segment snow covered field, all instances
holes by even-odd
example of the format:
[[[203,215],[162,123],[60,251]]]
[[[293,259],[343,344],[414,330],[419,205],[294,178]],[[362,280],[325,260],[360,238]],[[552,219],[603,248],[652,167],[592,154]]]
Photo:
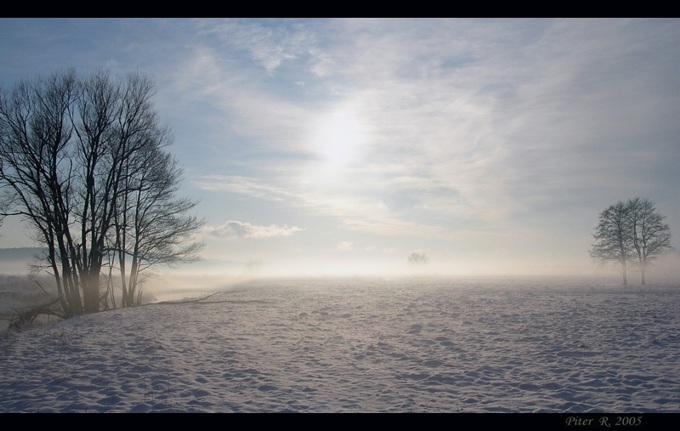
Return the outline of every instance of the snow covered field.
[[[613,283],[573,279],[450,280],[446,279],[344,279],[318,280],[261,280],[230,287],[202,303],[156,304],[89,315],[0,335],[0,412],[557,412],[589,413],[608,412],[680,412],[680,288],[676,285],[618,286]]]

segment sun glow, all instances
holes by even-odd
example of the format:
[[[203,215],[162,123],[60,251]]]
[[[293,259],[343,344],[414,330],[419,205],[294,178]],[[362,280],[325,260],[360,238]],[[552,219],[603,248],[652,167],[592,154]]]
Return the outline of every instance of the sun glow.
[[[320,157],[324,170],[337,171],[345,168],[357,161],[361,148],[365,145],[367,140],[361,119],[357,116],[352,108],[341,108],[323,116],[315,128],[312,137],[312,148]]]

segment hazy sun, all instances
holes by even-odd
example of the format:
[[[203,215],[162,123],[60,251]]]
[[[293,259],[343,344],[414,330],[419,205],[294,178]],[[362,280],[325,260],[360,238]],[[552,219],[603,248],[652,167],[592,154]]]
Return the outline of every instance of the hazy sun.
[[[361,120],[350,108],[345,107],[326,114],[321,117],[313,132],[312,141],[313,150],[320,156],[324,169],[337,170],[344,168],[357,159],[360,149],[366,142],[366,138]]]

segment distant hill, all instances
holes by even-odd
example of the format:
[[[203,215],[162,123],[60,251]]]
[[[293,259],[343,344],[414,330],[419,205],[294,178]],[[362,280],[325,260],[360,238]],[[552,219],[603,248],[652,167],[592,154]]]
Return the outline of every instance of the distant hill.
[[[40,255],[44,249],[37,247],[28,247],[24,248],[0,248],[0,261],[32,260],[36,255]]]
[[[0,274],[10,274],[17,275],[29,273],[29,263],[33,262],[45,249],[38,247],[25,247],[23,248],[0,248]],[[247,262],[224,260],[208,259],[204,259],[196,262],[176,266],[186,272],[201,273],[211,273],[223,271],[231,273],[252,272],[255,268]],[[155,269],[162,271],[168,267],[160,266]]]
[[[24,248],[0,248],[0,274],[27,274],[29,270],[29,264],[38,256],[43,252],[43,249],[38,247],[28,247]]]
[[[203,259],[196,262],[172,266],[173,270],[177,270],[184,273],[203,274],[227,273],[233,275],[253,275],[259,272],[263,264],[258,261],[251,262],[247,261],[226,260],[216,259]],[[41,255],[45,249],[38,247],[26,247],[24,248],[0,248],[0,275],[26,275],[29,271],[29,264],[35,261],[37,256]],[[168,266],[160,265],[152,269],[162,273],[168,270]]]

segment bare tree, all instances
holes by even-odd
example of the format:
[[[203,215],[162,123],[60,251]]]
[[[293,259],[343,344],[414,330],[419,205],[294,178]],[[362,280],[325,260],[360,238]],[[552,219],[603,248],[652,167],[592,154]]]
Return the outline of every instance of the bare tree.
[[[140,153],[132,165],[135,171],[126,177],[127,184],[121,199],[121,206],[117,212],[115,246],[118,251],[121,274],[121,284],[123,293],[122,306],[139,304],[141,300],[141,274],[146,270],[157,265],[169,265],[193,261],[198,258],[197,253],[202,248],[202,243],[192,240],[192,236],[204,222],[188,212],[195,207],[196,202],[188,199],[175,197],[182,172],[176,160],[168,153],[163,152],[158,146],[151,145]],[[130,264],[129,271],[126,270],[128,259]]]
[[[641,273],[641,285],[645,285],[645,277],[648,264],[664,252],[671,248],[670,239],[670,227],[662,221],[666,218],[656,212],[655,206],[649,199],[637,198],[628,200],[627,205],[629,210],[630,224],[632,243],[634,252],[637,257]]]
[[[637,262],[640,266],[642,280],[640,284],[645,285],[645,274],[648,263],[666,250],[670,248],[670,233],[668,225],[663,223],[664,217],[656,213],[654,206],[648,199],[635,198],[612,205],[600,213],[598,225],[593,236],[596,241],[590,252],[590,256],[595,260],[604,263],[611,261],[618,262],[621,266],[624,286],[628,284],[627,273],[629,263]]]
[[[408,262],[411,264],[422,265],[426,264],[430,261],[429,260],[427,256],[424,252],[412,252],[408,257]]]
[[[98,72],[82,82],[82,89],[75,104],[76,112],[73,119],[75,125],[74,154],[77,164],[78,210],[73,213],[79,228],[79,234],[74,244],[76,252],[74,257],[80,272],[86,312],[98,311],[100,278],[104,255],[104,242],[112,221],[116,194],[120,187],[119,178],[119,166],[124,164],[124,151],[120,131],[115,125],[116,118],[126,114],[122,105],[120,84],[112,80],[107,73]]]
[[[80,127],[76,128],[82,178],[78,183],[84,186],[80,195],[82,214],[79,218],[81,233],[78,251],[85,279],[84,288],[91,311],[95,311],[99,302],[100,281],[105,256],[111,253],[111,232],[118,229],[120,218],[119,212],[127,210],[125,204],[121,206],[120,201],[127,198],[131,175],[137,175],[147,167],[138,165],[136,161],[158,147],[160,154],[170,138],[169,131],[160,125],[151,102],[155,87],[151,81],[137,74],[130,74],[124,83],[114,80],[106,72],[99,72],[84,81],[82,95],[78,102]],[[124,271],[125,258],[120,259],[124,250],[119,252],[119,261]]]
[[[600,213],[599,219],[599,223],[593,235],[596,241],[590,252],[590,256],[595,260],[603,264],[610,261],[614,261],[620,263],[623,279],[623,285],[628,285],[627,274],[627,269],[628,263],[632,258],[632,254],[630,248],[630,239],[628,225],[628,210],[623,202],[619,202],[609,207]]]
[[[80,80],[72,70],[16,85],[11,92],[0,91],[0,185],[11,191],[16,214],[22,215],[37,232],[36,238],[47,246],[46,258],[56,282],[64,317],[98,311],[100,306],[100,281],[109,277],[117,256],[124,275],[126,256],[131,254],[135,278],[144,265],[188,260],[199,247],[196,243],[183,244],[201,224],[195,218],[185,215],[196,203],[176,198],[181,171],[172,157],[164,149],[170,139],[169,131],[160,125],[152,104],[153,83],[135,73],[122,82],[102,71]],[[133,239],[129,246],[121,239],[128,236],[130,225]],[[112,291],[108,283],[104,291]]]
[[[69,154],[69,145],[74,130],[69,118],[78,89],[78,84],[74,70],[44,78],[42,77],[32,82],[22,81],[10,91],[0,92],[0,182],[12,192],[16,213],[24,218],[36,230],[36,238],[47,246],[46,259],[54,277],[64,318],[82,312],[82,306],[79,282],[70,257],[72,253],[71,222],[70,216],[73,202],[73,163]]]

